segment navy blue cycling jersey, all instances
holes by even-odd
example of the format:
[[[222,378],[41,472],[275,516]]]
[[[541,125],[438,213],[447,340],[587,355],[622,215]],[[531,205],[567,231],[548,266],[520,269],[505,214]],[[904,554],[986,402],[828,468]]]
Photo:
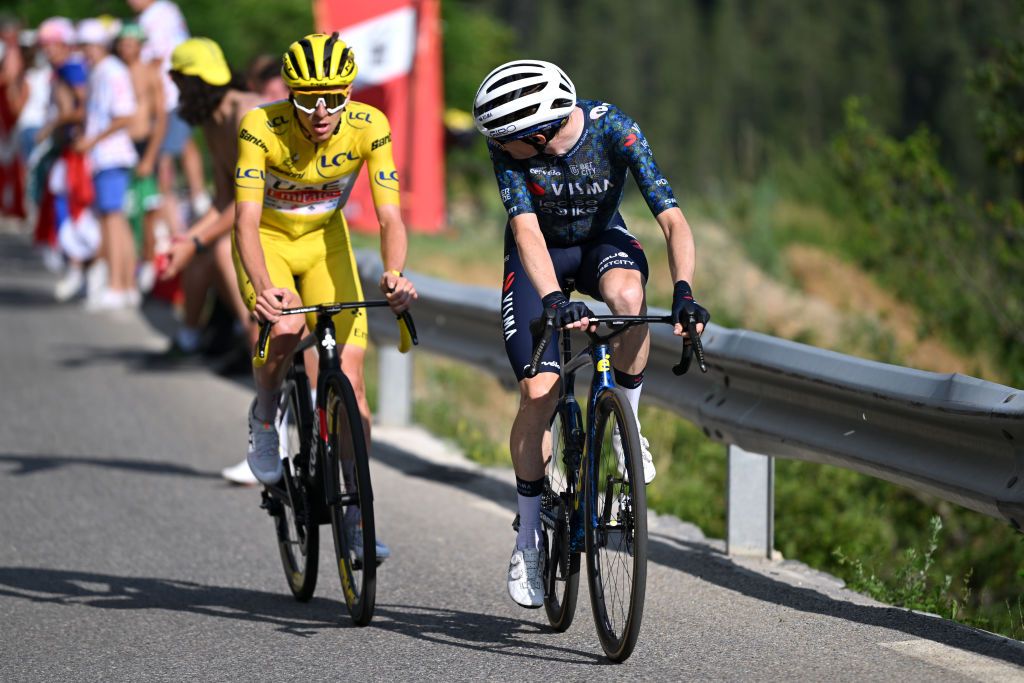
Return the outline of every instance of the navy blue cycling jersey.
[[[649,144],[637,124],[614,105],[593,100],[578,100],[577,105],[584,113],[584,128],[579,139],[564,156],[538,154],[528,159],[516,160],[490,139],[488,145],[502,200],[510,217],[528,213],[536,214],[543,234],[549,246],[570,246],[585,242],[607,228],[616,214],[622,197],[627,169],[632,173],[653,215],[677,205],[672,189],[657,167]]]

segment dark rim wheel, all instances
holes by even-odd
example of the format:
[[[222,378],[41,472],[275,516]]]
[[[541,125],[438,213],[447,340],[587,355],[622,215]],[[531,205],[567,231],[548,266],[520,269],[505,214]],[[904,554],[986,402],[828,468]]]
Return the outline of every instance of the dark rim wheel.
[[[592,446],[594,460],[589,469],[586,496],[586,543],[588,580],[594,617],[603,650],[611,660],[621,662],[631,655],[639,633],[645,597],[647,542],[646,521],[646,495],[638,429],[630,406],[621,389],[613,388],[602,393],[597,402],[595,421],[595,440]],[[621,437],[622,463],[612,440],[616,426]]]
[[[289,380],[282,389],[279,409],[279,435],[282,452],[288,456],[283,462],[285,473],[282,483],[288,500],[280,508],[280,514],[274,516],[282,564],[292,592],[296,599],[304,602],[311,599],[316,587],[319,552],[319,529],[313,509],[309,483],[294,464],[302,447],[302,421],[297,385]]]
[[[372,618],[375,604],[376,552],[373,499],[365,437],[361,418],[350,382],[341,374],[328,379],[325,399],[329,453],[327,475],[328,503],[341,585],[348,610],[356,625],[367,625]]]
[[[542,519],[548,556],[546,568],[544,606],[551,627],[558,632],[567,630],[573,621],[577,602],[580,564],[580,553],[570,551],[570,515],[574,485],[575,472],[571,472],[572,463],[579,463],[579,443],[573,440],[580,438],[580,416],[578,407],[573,403],[570,407],[563,404],[551,420],[551,459],[548,464],[545,490],[542,501]]]

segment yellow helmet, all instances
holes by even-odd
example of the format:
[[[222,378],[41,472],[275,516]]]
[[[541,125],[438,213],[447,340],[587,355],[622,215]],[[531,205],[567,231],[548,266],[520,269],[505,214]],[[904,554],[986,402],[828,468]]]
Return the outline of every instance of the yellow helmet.
[[[342,88],[351,85],[357,75],[357,70],[352,49],[339,39],[339,34],[336,32],[330,35],[318,33],[307,35],[301,39],[292,43],[282,57],[282,77],[289,88],[293,90],[324,90]]]

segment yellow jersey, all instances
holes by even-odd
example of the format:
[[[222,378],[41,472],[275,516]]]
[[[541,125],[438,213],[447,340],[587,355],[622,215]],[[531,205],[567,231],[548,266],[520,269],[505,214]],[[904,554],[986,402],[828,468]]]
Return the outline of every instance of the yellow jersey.
[[[350,102],[341,116],[337,129],[327,142],[316,144],[307,138],[295,117],[297,113],[289,101],[279,101],[260,106],[245,115],[240,125],[235,180],[235,201],[262,203],[261,229],[280,231],[293,239],[325,227],[334,219],[347,231],[342,211],[364,162],[368,168],[373,200],[376,206],[399,204],[398,174],[393,161],[390,128],[386,116],[376,108],[359,102]]]

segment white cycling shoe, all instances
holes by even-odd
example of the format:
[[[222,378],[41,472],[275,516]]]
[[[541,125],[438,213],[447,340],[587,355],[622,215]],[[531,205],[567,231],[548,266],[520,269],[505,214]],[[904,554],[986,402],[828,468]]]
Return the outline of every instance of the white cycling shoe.
[[[280,455],[278,431],[275,424],[259,420],[254,416],[255,400],[254,400],[248,413],[249,433],[249,445],[246,459],[249,467],[257,480],[266,485],[276,484],[283,476],[283,468]]]
[[[650,484],[656,476],[656,469],[653,461],[653,457],[649,449],[649,440],[641,434],[640,439],[645,484]],[[618,470],[621,475],[625,470],[625,455],[621,443],[621,438],[617,423],[613,428],[612,441],[612,446],[618,460]]]
[[[507,577],[507,586],[510,597],[520,606],[532,609],[542,607],[544,599],[544,579],[546,563],[546,555],[542,549],[520,549],[516,548],[510,559]]]
[[[239,462],[234,465],[221,470],[221,476],[227,481],[240,486],[252,486],[259,483],[252,471],[246,459]]]

